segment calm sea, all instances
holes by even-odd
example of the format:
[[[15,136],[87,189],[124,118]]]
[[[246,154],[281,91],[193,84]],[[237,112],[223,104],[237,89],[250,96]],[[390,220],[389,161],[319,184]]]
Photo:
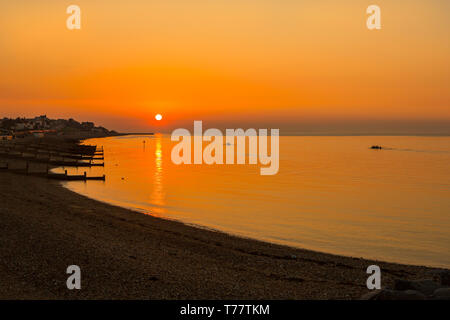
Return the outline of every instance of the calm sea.
[[[224,231],[229,233],[276,243],[337,254],[411,264],[450,267],[450,137],[412,137],[366,136],[338,137],[280,136],[280,170],[276,176],[263,176],[259,175],[260,165],[174,165],[170,157],[173,144],[168,135],[150,136],[126,136],[86,140],[86,144],[105,146],[105,167],[87,169],[88,175],[106,174],[106,181],[71,182],[63,183],[67,188],[92,198],[140,211],[144,213]],[[370,146],[376,144],[392,148],[387,150],[370,150]],[[79,173],[86,170],[80,167]]]

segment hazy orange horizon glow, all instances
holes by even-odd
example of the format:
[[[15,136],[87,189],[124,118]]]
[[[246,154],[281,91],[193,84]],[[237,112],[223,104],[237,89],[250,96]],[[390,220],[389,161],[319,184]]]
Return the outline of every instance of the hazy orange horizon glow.
[[[450,132],[450,20],[446,17],[450,9],[450,2],[442,0],[377,1],[382,13],[382,30],[373,31],[367,30],[365,9],[372,3],[360,0],[328,1],[223,0],[87,1],[33,1],[18,0],[11,2],[2,1],[0,8],[0,111],[2,117],[35,116],[43,113],[55,118],[70,117],[84,121],[89,120],[119,131],[164,131],[175,127],[192,125],[193,120],[202,120],[213,125],[281,128],[289,132],[314,131],[326,132],[329,128],[349,132],[375,131],[380,132]],[[81,30],[67,30],[66,25],[66,9],[72,3],[81,7]],[[163,114],[163,121],[154,120],[157,113]]]

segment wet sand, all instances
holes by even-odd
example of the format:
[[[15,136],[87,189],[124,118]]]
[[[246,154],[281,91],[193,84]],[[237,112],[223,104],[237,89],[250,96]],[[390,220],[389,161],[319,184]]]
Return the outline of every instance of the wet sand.
[[[394,279],[426,279],[429,268],[371,261],[320,253],[231,236],[226,234],[188,226],[178,222],[157,218],[99,202],[65,189],[56,182],[42,178],[4,172],[0,172],[0,283],[0,299],[356,299],[366,292],[367,266],[377,264],[382,268],[382,286],[390,286]],[[67,290],[66,285],[66,268],[73,264],[80,266],[82,290]]]

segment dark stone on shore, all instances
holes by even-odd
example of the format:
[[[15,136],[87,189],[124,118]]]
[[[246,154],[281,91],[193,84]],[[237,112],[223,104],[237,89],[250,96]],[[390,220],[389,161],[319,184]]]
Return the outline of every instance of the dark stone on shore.
[[[434,271],[428,274],[436,276],[436,273],[442,282],[441,283],[431,280],[403,280],[399,279],[395,281],[393,289],[388,289],[388,288],[372,291],[364,295],[359,299],[364,300],[450,300],[450,287],[443,287],[443,284],[449,279],[445,277],[450,273],[446,270],[438,270],[438,272]]]
[[[440,288],[436,290],[435,290],[433,294],[433,298],[439,300],[450,300],[450,288]]]
[[[441,284],[443,286],[450,286],[450,270],[434,270],[429,273],[430,274],[432,275],[434,280]]]
[[[449,270],[445,270],[440,273],[440,282],[441,284],[446,286],[450,286],[450,272]]]
[[[418,291],[428,296],[431,296],[435,291],[437,289],[441,287],[439,284],[431,280],[417,280],[413,281],[403,280],[397,280],[394,285],[394,290],[398,290],[402,291],[407,290],[413,290]]]
[[[426,296],[422,293],[418,291],[412,290],[399,291],[387,289],[380,289],[366,294],[361,297],[361,300],[425,300]]]
[[[377,300],[376,298],[379,296],[382,290],[374,290],[370,292],[361,296],[360,300]]]

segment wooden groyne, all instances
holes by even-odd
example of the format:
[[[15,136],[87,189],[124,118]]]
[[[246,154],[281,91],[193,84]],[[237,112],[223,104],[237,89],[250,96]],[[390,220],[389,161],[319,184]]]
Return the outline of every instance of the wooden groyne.
[[[103,146],[100,150],[95,146],[86,146],[82,145],[76,146],[70,145],[66,147],[61,147],[40,143],[32,143],[28,144],[14,142],[16,143],[8,143],[0,144],[0,157],[11,159],[23,160],[41,163],[47,163],[53,166],[78,167],[85,167],[104,166],[104,163],[96,163],[95,160],[104,160]]]
[[[105,181],[105,175],[102,176],[90,177],[86,175],[85,171],[83,175],[68,175],[66,169],[65,173],[47,173],[47,178],[54,179],[72,181],[81,181],[94,180],[98,180]]]
[[[0,145],[1,148],[19,149],[34,150],[43,150],[47,152],[60,153],[78,154],[87,155],[92,155],[97,152],[103,152],[103,147],[97,150],[97,146],[85,145],[79,145],[67,144],[55,145],[43,143],[23,142],[19,142],[13,141],[15,142],[7,142]]]
[[[85,172],[81,175],[71,175],[67,174],[67,170],[63,173],[55,173],[47,171],[43,172],[31,172],[26,169],[8,169],[4,164],[0,164],[0,169],[6,169],[11,172],[19,174],[23,174],[25,175],[42,177],[50,179],[62,180],[67,181],[82,181],[93,180],[106,181],[106,175],[98,176],[87,176],[87,173]]]
[[[86,145],[62,144],[55,145],[38,142],[7,142],[5,143],[0,143],[0,158],[4,158],[0,162],[0,170],[7,170],[16,173],[44,177],[52,179],[76,181],[98,180],[105,181],[105,175],[88,177],[85,171],[83,175],[69,175],[66,169],[64,173],[55,173],[48,171],[53,167],[89,167],[104,166],[104,152],[103,147],[99,148],[95,146]],[[30,171],[30,164],[36,164],[45,165],[44,169],[37,172]],[[25,162],[25,168],[14,168],[19,162]],[[9,161],[5,159],[12,159],[18,161]],[[96,160],[103,160],[103,162],[96,162]]]
[[[99,163],[95,163],[91,161],[96,159],[90,159],[88,162],[84,161],[80,161],[66,160],[66,157],[62,157],[62,159],[55,159],[51,157],[39,157],[35,155],[19,154],[21,155],[15,154],[4,154],[0,152],[0,157],[11,159],[23,160],[32,162],[41,163],[46,163],[52,166],[75,167],[92,167],[99,166],[103,167],[105,162]]]

